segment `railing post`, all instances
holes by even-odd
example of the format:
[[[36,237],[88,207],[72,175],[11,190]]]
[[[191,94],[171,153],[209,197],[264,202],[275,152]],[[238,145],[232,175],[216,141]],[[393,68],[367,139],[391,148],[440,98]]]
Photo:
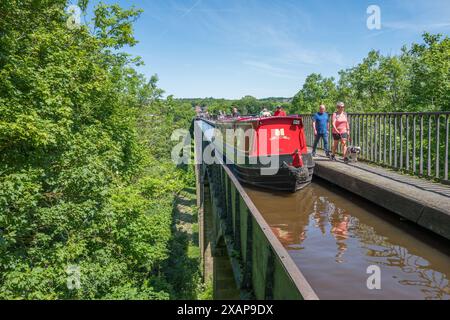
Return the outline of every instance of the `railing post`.
[[[412,160],[413,171],[414,175],[417,171],[416,162],[416,116],[414,115],[412,119],[413,121],[413,138],[412,153],[413,151]]]
[[[440,177],[440,158],[439,160],[440,152],[440,117],[438,113],[436,116],[435,122],[436,120],[436,165],[435,169],[436,173],[436,178],[439,179]]]
[[[348,119],[350,128],[350,132],[352,132],[353,128],[353,118],[350,114],[348,117],[349,117]],[[347,147],[350,143],[350,140],[347,141]],[[353,140],[353,138],[355,137],[351,136],[352,142]]]
[[[378,162],[382,162],[382,118],[381,114],[378,118],[378,136],[379,140],[378,157]]]
[[[371,118],[369,114],[366,118],[366,130],[367,135],[366,139],[367,149],[367,158],[370,162],[371,156],[371,136],[369,128],[370,128],[370,120]]]
[[[427,164],[427,176],[430,177],[431,177],[431,143],[432,143],[431,139],[432,135],[431,136],[432,126],[432,120],[431,115],[429,115],[428,128],[428,145]]]
[[[397,168],[398,168],[398,161],[397,144],[397,116],[394,116],[394,167]]]
[[[358,115],[358,146],[361,146],[361,115]]]
[[[408,172],[410,168],[409,157],[409,131],[410,133],[409,126],[409,117],[410,116],[406,115],[406,169]]]
[[[419,173],[422,177],[423,176],[424,168],[424,153],[423,149],[424,145],[423,142],[424,126],[423,119],[424,121],[424,117],[423,113],[420,117],[420,149],[419,168]]]
[[[368,115],[364,116],[364,121],[365,129],[364,127],[365,143],[365,152],[364,154],[366,159],[369,160],[369,156],[368,153],[369,149],[368,142],[369,141],[368,136]]]
[[[392,152],[392,118],[390,114],[389,117],[389,165],[391,166],[393,165]]]
[[[383,161],[385,165],[387,162],[387,154],[386,156],[387,149],[386,145],[387,141],[386,136],[387,131],[386,128],[386,115],[384,115],[383,120],[384,124],[383,135],[384,135],[383,140],[384,140],[383,147]]]
[[[400,152],[399,151],[400,158],[400,166],[399,164],[400,169],[403,169],[403,134],[403,119],[402,115],[399,116],[400,122],[400,134],[399,132],[400,138],[400,146],[399,144]]]
[[[445,156],[444,175],[444,180],[448,180],[449,178],[448,174],[449,160],[449,115],[447,115],[446,118],[446,129],[445,148]]]
[[[375,114],[372,118],[373,137],[372,154],[372,161],[375,162],[377,161],[377,151],[378,147],[377,140],[378,133],[377,128],[377,117]]]

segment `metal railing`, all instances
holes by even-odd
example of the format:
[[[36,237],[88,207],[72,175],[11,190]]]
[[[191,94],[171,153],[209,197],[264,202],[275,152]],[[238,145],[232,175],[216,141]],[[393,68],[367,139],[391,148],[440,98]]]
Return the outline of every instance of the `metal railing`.
[[[407,112],[403,113],[348,113],[351,135],[349,144],[361,147],[360,159],[378,164],[419,176],[438,180],[444,183],[450,183],[449,178],[449,122],[450,112],[422,112],[416,113]],[[313,146],[314,136],[312,124],[312,115],[303,115],[305,129],[308,145]],[[331,130],[329,130],[329,144],[331,149],[332,141]],[[324,148],[321,142],[318,148]]]

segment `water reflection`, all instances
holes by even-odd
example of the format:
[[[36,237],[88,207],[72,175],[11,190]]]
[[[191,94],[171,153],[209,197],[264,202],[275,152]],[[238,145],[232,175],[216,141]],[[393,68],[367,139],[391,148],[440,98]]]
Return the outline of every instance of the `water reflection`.
[[[400,223],[391,213],[383,212],[380,208],[371,206],[362,200],[320,184],[314,184],[309,188],[293,195],[265,193],[260,190],[248,190],[249,194],[281,242],[286,247],[321,297],[320,287],[324,287],[323,294],[326,298],[370,298],[375,295],[390,299],[394,298],[429,299],[450,299],[449,275],[450,271],[450,259],[447,242],[441,246],[431,245],[422,239],[430,236],[411,226]],[[383,277],[381,293],[368,290],[362,283],[367,277],[365,272],[368,265],[377,265],[381,267]],[[343,296],[344,290],[332,290],[332,286],[343,289],[347,286],[349,296]],[[331,274],[340,274],[337,279]],[[315,278],[318,285],[314,286]]]
[[[371,227],[367,232],[357,234],[366,235],[366,238],[360,238],[363,244],[363,248],[367,249],[367,256],[375,259],[367,261],[373,264],[377,264],[382,266],[399,268],[404,274],[406,278],[398,279],[399,283],[405,286],[411,286],[420,287],[425,299],[450,299],[450,290],[449,281],[446,274],[433,270],[431,264],[427,260],[420,256],[410,253],[407,248],[390,243],[383,237],[378,236]],[[366,225],[359,224],[357,229],[362,231]],[[376,249],[374,245],[380,246]],[[447,267],[447,272],[450,270]]]

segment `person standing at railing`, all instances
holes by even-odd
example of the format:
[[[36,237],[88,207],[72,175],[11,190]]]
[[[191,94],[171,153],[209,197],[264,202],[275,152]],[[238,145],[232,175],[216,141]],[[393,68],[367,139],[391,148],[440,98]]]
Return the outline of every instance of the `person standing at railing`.
[[[274,114],[275,117],[284,117],[286,116],[286,112],[284,110],[281,106],[277,106],[276,109],[275,113]]]
[[[332,126],[333,142],[331,159],[335,161],[335,154],[339,144],[340,142],[343,148],[344,160],[346,160],[347,142],[349,137],[350,131],[349,123],[347,114],[344,110],[346,105],[342,102],[337,102],[337,111],[333,114],[332,119]]]
[[[223,110],[219,110],[218,119],[221,120],[226,118],[226,114]]]
[[[238,111],[237,107],[233,107],[232,110],[232,116],[233,118],[237,118],[241,116],[240,112]]]
[[[328,141],[328,130],[329,116],[326,110],[326,105],[320,105],[319,110],[313,117],[313,124],[312,122],[315,137],[313,147],[312,156],[315,157],[317,148],[321,138],[323,140],[325,152],[327,157],[329,156]]]
[[[271,112],[267,110],[269,109],[266,108],[262,108],[264,109],[260,112],[260,116],[263,117],[268,117],[272,116]]]

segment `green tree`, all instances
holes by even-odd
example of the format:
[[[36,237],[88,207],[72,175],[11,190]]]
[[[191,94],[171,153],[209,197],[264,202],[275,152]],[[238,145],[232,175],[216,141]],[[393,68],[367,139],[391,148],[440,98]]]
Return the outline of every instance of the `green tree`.
[[[332,107],[336,102],[337,93],[334,78],[326,78],[319,74],[313,73],[307,77],[301,90],[295,96],[292,103],[294,112],[303,113],[312,113],[318,110],[319,105],[324,104],[328,107]]]
[[[260,112],[260,108],[261,106],[259,102],[255,97],[251,96],[246,96],[241,99],[235,103],[235,104],[240,111],[242,115],[253,114],[257,114]]]
[[[443,39],[442,35],[433,35],[426,32],[423,36],[424,40],[424,44],[414,44],[409,52],[412,58],[412,63],[410,73],[411,82],[410,89],[409,102],[414,110],[446,111],[450,111],[450,38],[446,36]]]
[[[381,55],[376,51],[371,51],[361,64],[349,69],[341,71],[338,87],[338,92],[339,99],[345,101],[350,110],[362,112],[400,111],[405,110],[406,102],[405,98],[407,85],[407,70],[401,58],[397,57],[386,57]]]
[[[162,92],[156,85],[157,78],[153,77],[148,81],[133,69],[140,61],[120,51],[122,47],[135,45],[132,24],[141,11],[133,9],[125,10],[116,5],[100,4],[96,6],[92,25],[73,29],[67,28],[66,0],[34,1],[4,0],[0,4],[0,299],[166,299],[174,295],[177,289],[161,270],[169,256],[174,195],[186,185],[188,176],[169,162],[168,142],[173,126],[186,126],[192,116],[190,108],[159,100]],[[72,266],[78,267],[81,287],[74,290],[67,286],[67,280]],[[153,136],[160,136],[154,142],[156,152],[148,144]],[[155,121],[156,110],[164,116],[164,121]],[[84,10],[88,1],[79,1]],[[152,127],[149,122],[163,124]]]
[[[450,57],[449,38],[425,33],[423,36],[424,44],[413,44],[410,49],[403,47],[401,53],[396,56],[383,56],[379,51],[371,50],[362,62],[351,68],[340,70],[336,88],[332,78],[328,79],[318,74],[312,74],[308,76],[303,87],[295,96],[293,102],[293,111],[310,112],[315,111],[315,106],[321,103],[332,104],[337,100],[345,101],[349,111],[358,112],[427,111],[442,111],[449,110],[450,84]]]

